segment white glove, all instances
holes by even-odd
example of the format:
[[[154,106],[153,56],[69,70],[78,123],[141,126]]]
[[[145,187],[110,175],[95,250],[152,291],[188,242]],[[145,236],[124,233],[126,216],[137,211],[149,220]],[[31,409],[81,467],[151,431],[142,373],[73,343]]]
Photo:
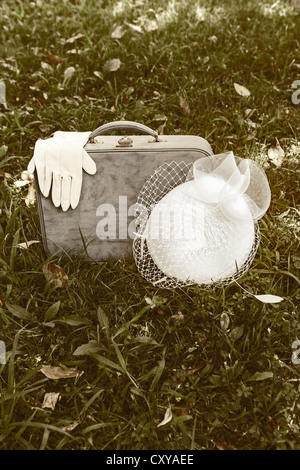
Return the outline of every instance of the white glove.
[[[52,138],[44,140],[39,139],[35,145],[34,154],[28,166],[28,171],[32,174],[36,168],[39,186],[42,194],[48,198],[52,183],[52,201],[57,208],[61,205],[63,211],[67,211],[69,207],[76,208],[79,202],[82,183],[82,168],[91,175],[96,173],[96,164],[83,148],[89,138],[90,132],[69,132],[57,131]]]

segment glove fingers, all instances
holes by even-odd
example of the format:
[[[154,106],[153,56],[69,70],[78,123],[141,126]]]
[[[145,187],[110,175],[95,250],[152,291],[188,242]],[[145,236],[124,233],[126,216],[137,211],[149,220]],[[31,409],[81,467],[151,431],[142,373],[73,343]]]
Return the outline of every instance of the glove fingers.
[[[80,198],[81,189],[82,183],[81,179],[77,178],[72,178],[71,185],[71,192],[70,190],[71,196],[71,205],[72,209],[74,209],[78,206]]]
[[[28,172],[30,173],[34,173],[35,169],[35,163],[34,158],[32,158],[29,163],[27,167]]]
[[[35,145],[33,158],[38,178],[39,186],[42,193],[43,195],[44,193],[45,175],[45,168],[46,160],[45,162],[46,141],[39,139],[36,143]]]
[[[71,178],[70,176],[66,176],[62,178],[61,195],[61,206],[63,210],[64,211],[68,210],[71,200]]]
[[[47,171],[47,168],[45,171],[44,191],[43,193],[45,197],[47,197],[49,196],[52,180],[52,173],[51,171]]]
[[[82,167],[88,174],[92,175],[96,173],[96,165],[94,161],[84,149],[83,148],[82,155]]]
[[[62,179],[60,175],[54,174],[53,175],[52,194],[52,199],[55,206],[55,207],[59,207],[59,206],[61,202],[61,185]]]

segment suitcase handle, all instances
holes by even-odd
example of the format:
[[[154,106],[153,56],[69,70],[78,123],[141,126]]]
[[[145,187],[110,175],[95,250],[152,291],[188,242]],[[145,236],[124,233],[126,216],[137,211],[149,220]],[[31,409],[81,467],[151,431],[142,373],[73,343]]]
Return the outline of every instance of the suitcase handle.
[[[158,133],[150,128],[142,124],[131,121],[114,121],[116,122],[111,122],[103,125],[99,127],[92,132],[89,137],[89,142],[94,143],[95,137],[101,135],[118,130],[128,130],[137,131],[143,134],[150,135],[154,137],[155,141],[159,142]]]

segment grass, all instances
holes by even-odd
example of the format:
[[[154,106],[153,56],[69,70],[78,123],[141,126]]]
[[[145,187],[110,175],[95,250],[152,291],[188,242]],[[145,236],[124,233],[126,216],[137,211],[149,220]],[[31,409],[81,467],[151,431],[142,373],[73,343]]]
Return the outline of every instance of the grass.
[[[299,450],[299,366],[292,361],[292,343],[299,338],[299,156],[299,106],[292,103],[292,83],[299,78],[299,12],[287,1],[206,1],[173,0],[163,5],[157,1],[31,1],[7,0],[0,5],[0,77],[7,86],[7,108],[1,106],[0,243],[0,339],[6,343],[7,363],[0,366],[0,449],[165,449],[290,449]],[[120,119],[134,120],[156,128],[166,121],[165,133],[197,134],[209,139],[215,153],[230,150],[243,157],[253,158],[265,168],[272,191],[271,207],[260,223],[262,240],[251,269],[235,284],[206,291],[196,286],[184,289],[164,290],[155,288],[140,277],[132,259],[116,260],[97,266],[79,260],[47,258],[40,243],[32,245],[28,250],[20,249],[18,243],[41,238],[36,206],[27,206],[25,202],[28,186],[16,189],[14,183],[26,167],[38,137],[48,138],[54,130],[92,130],[103,123]],[[60,265],[69,277],[69,287],[59,288],[47,281],[42,268],[47,261]],[[76,378],[52,380],[41,373],[42,364],[80,370]],[[266,151],[278,141],[286,153],[281,168],[272,164]],[[255,294],[267,293],[285,297],[281,304],[263,304],[245,292],[242,287]],[[61,393],[54,410],[42,407],[45,393]],[[104,71],[104,62],[113,58],[121,59],[121,67],[115,72]],[[235,82],[247,87],[252,93],[247,99],[234,91]],[[119,39],[110,38],[117,25],[125,25],[126,33]],[[169,405],[172,410],[172,421],[158,428]],[[74,73],[66,79],[63,72],[69,67],[74,67]],[[85,354],[79,356],[77,348],[85,344]]]

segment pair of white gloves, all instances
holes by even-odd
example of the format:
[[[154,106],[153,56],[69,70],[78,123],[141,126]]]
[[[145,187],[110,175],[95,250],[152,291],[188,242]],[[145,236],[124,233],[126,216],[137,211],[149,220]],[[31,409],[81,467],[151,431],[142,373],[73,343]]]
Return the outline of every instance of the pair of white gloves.
[[[85,150],[84,147],[88,140],[91,132],[70,132],[56,131],[52,137],[44,140],[40,139],[36,142],[33,156],[28,166],[28,170],[31,174],[36,170],[40,189],[42,194],[48,198],[52,186],[51,194],[54,205],[57,207],[61,206],[63,211],[76,208],[79,202],[82,184],[82,170],[85,170],[88,174],[92,175],[96,173],[96,164]]]

